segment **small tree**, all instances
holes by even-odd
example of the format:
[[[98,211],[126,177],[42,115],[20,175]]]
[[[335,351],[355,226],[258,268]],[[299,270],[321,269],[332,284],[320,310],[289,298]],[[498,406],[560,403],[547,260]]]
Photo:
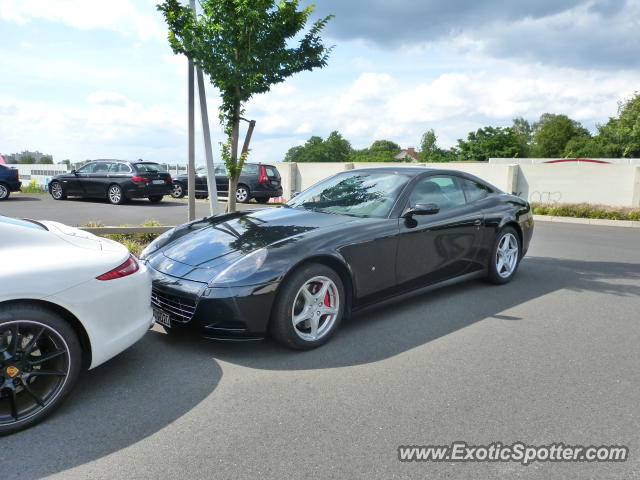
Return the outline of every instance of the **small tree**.
[[[166,0],[157,7],[162,12],[169,27],[169,41],[174,53],[186,55],[198,67],[209,76],[211,82],[221,93],[220,120],[228,140],[222,144],[222,155],[228,171],[229,181],[229,191],[235,193],[238,179],[248,152],[238,152],[240,122],[244,111],[244,105],[253,95],[268,92],[272,85],[282,82],[295,73],[325,67],[331,49],[323,44],[320,33],[332,16],[327,16],[315,22],[307,33],[302,36],[296,46],[291,46],[291,40],[302,32],[312,11],[312,6],[299,10],[299,0],[200,0],[203,14],[197,14],[190,7],[181,5],[178,0]],[[228,210],[235,211],[235,195],[230,193]]]

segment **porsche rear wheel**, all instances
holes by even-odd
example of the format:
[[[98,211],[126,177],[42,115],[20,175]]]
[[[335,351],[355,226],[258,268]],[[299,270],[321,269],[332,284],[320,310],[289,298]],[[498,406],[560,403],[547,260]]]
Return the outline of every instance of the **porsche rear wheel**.
[[[75,331],[62,317],[36,305],[17,305],[4,308],[0,316],[0,436],[12,433],[29,427],[41,421],[59,406],[76,382],[81,368],[81,347]]]
[[[344,290],[343,284],[338,274],[330,268],[321,264],[309,264],[299,269],[286,279],[277,297],[271,318],[271,333],[276,340],[286,346],[294,349],[305,350],[315,348],[327,342],[338,327],[343,316],[345,303]]]

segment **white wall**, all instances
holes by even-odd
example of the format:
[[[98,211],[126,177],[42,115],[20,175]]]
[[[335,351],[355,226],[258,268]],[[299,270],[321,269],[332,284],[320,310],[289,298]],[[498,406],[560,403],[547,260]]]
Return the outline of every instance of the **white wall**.
[[[640,206],[640,166],[630,165],[610,165],[587,163],[562,163],[558,164],[524,164],[518,166],[519,172],[516,192],[523,198],[533,202],[552,203],[581,203],[602,204],[614,206]]]
[[[488,163],[497,164],[535,164],[544,163],[555,160],[564,160],[561,158],[490,158]],[[588,157],[588,159],[601,161],[613,164],[640,165],[640,159],[636,158],[594,158]],[[581,163],[580,161],[575,163]]]

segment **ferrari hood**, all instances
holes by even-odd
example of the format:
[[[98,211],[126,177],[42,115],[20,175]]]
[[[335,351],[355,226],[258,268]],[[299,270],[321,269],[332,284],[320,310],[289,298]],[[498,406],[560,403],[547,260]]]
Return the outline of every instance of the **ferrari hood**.
[[[199,226],[188,233],[184,234],[174,241],[170,240],[167,246],[161,249],[164,256],[172,261],[198,268],[213,268],[236,257],[270,245],[274,245],[313,231],[353,221],[353,217],[329,214],[289,208],[269,208],[241,213],[232,217],[225,216],[221,219],[214,217],[202,221]]]

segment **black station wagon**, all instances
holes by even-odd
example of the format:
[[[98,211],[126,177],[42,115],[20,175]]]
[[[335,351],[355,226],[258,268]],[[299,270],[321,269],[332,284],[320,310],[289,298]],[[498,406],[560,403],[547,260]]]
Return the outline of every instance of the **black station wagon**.
[[[160,202],[164,195],[170,194],[172,187],[172,179],[169,173],[160,165],[153,162],[139,161],[97,160],[88,163],[76,170],[54,177],[49,185],[49,192],[55,200],[62,200],[70,196],[106,198],[113,204],[121,204],[132,198],[148,198],[152,203]]]

